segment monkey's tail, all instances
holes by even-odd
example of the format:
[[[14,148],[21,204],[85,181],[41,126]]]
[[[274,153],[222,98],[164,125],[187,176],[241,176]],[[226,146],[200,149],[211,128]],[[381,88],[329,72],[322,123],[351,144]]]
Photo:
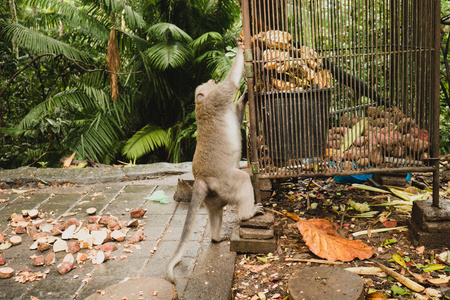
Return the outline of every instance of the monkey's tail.
[[[202,180],[195,180],[193,187],[192,198],[190,204],[181,236],[179,243],[175,252],[170,259],[167,264],[165,268],[165,272],[164,277],[173,284],[175,280],[173,270],[180,260],[184,252],[194,227],[195,220],[202,203],[207,194],[208,190],[206,183]]]

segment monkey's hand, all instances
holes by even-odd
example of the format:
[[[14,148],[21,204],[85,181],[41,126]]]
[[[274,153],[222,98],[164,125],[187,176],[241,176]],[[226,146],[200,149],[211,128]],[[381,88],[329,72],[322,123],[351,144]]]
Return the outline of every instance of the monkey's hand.
[[[243,40],[239,38],[235,38],[238,48],[238,50],[242,51],[243,53],[244,51],[244,45],[242,41]]]

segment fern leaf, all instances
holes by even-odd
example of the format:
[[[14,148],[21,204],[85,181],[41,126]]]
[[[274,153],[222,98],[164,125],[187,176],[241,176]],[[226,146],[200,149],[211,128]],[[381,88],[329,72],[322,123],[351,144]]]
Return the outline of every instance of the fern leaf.
[[[152,26],[148,29],[148,33],[149,35],[154,37],[158,40],[174,40],[182,42],[186,42],[188,43],[192,42],[192,39],[187,33],[177,26],[173,24],[169,23],[165,23],[161,22],[163,23],[158,23]]]
[[[174,42],[166,43],[162,42],[153,46],[145,52],[148,56],[154,68],[158,70],[165,70],[170,67],[175,68],[183,66],[187,62],[191,59],[192,55],[192,49],[187,46],[186,44],[178,42]]]
[[[71,58],[86,61],[90,61],[90,56],[87,54],[67,44],[33,30],[27,28],[17,23],[8,24],[0,23],[3,27],[0,33],[0,35],[22,47],[32,51],[38,54],[47,53],[59,54],[62,53]]]
[[[223,39],[221,34],[217,32],[207,32],[196,39],[191,43],[192,47],[197,50],[199,49],[197,48],[203,47],[207,45],[212,44],[222,43]]]
[[[136,159],[154,150],[159,147],[166,146],[167,148],[168,142],[168,137],[167,132],[158,126],[152,124],[148,124],[133,135],[125,144],[122,150],[123,155],[124,155],[129,159]]]

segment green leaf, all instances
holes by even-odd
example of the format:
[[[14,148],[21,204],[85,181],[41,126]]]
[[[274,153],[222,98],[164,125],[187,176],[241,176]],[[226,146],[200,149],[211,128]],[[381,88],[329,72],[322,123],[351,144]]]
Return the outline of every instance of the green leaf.
[[[425,272],[431,272],[444,269],[446,266],[442,264],[429,264],[425,266],[422,270]]]
[[[158,126],[152,124],[148,124],[133,135],[125,144],[122,150],[123,155],[124,155],[129,159],[136,159],[154,150],[159,147],[166,146],[167,148],[168,142],[168,137],[167,132]]]
[[[394,295],[407,295],[412,294],[406,290],[396,285],[392,285],[391,288],[392,292],[393,290]]]
[[[361,136],[364,131],[365,127],[366,127],[368,122],[366,118],[364,118],[354,125],[344,136],[342,140],[343,142],[341,147],[341,151],[346,151],[354,142],[357,138]]]
[[[4,37],[9,41],[17,43],[17,45],[37,54],[49,53],[58,54],[64,54],[70,58],[85,61],[90,61],[91,59],[89,55],[61,41],[42,34],[41,33],[25,27],[17,23],[7,24],[3,22],[0,22],[0,26],[2,29],[0,32],[0,36]]]
[[[397,240],[393,239],[386,239],[381,245],[382,247],[393,244],[397,243]]]
[[[257,257],[257,259],[264,263],[267,263],[268,261],[269,260],[265,257]]]
[[[169,23],[158,23],[148,28],[148,34],[153,37],[160,41],[174,40],[187,43],[191,43],[192,39],[187,33],[177,26],[173,24]]]
[[[163,42],[155,45],[148,49],[145,53],[149,58],[152,65],[155,69],[162,71],[166,70],[169,68],[174,68],[181,67],[191,59],[192,55],[192,49],[187,46],[186,44],[178,42],[173,42],[167,43]]]
[[[211,44],[223,43],[223,39],[221,34],[217,32],[207,32],[202,35],[193,41],[191,44],[194,49],[198,50],[198,48]]]
[[[393,255],[393,260],[398,264],[404,268],[407,268],[406,262],[404,260],[400,255],[396,253],[396,254]]]

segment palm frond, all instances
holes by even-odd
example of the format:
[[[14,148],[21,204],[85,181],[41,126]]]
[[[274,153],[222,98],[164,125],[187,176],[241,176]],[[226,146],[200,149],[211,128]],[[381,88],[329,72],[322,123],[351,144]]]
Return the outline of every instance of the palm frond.
[[[218,80],[221,80],[225,78],[232,65],[232,62],[229,56],[227,56],[225,51],[213,50],[206,52],[200,56],[195,59],[199,63],[205,63],[207,67],[212,73],[212,77]]]
[[[120,45],[125,44],[125,41],[127,41],[129,45],[132,41],[135,44],[138,49],[142,50],[142,51],[146,49],[150,46],[149,41],[146,40],[136,35],[134,35],[128,32],[119,30],[115,30],[119,33],[117,36],[117,41],[120,48]],[[128,45],[128,49],[132,48]]]
[[[78,103],[80,104],[85,101],[82,99],[87,96],[78,90],[77,88],[67,90],[55,95],[54,97],[40,103],[32,108],[29,112],[21,121],[16,127],[18,130],[23,131],[28,129],[32,127],[37,121],[41,119],[44,114],[49,110],[51,110],[55,107],[62,107],[64,102],[72,105],[76,107]]]
[[[195,118],[195,112],[193,111],[185,117],[185,119],[180,121],[173,126],[168,129],[168,135],[170,139],[169,146],[169,157],[170,161],[176,163],[181,162],[183,157],[186,156],[191,157],[195,150],[196,143],[197,125]]]
[[[83,156],[89,155],[92,158],[97,161],[105,161],[106,163],[110,163],[112,158],[116,155],[115,151],[112,149],[118,149],[115,146],[123,135],[123,131],[117,123],[115,119],[110,114],[99,112],[98,111],[94,118],[83,127],[78,130],[79,138],[77,137],[71,136],[71,138],[76,138],[76,143],[74,149]]]
[[[192,47],[197,50],[201,47],[204,47],[211,44],[215,44],[223,42],[223,39],[221,34],[217,32],[207,32],[196,39],[191,43]]]
[[[86,13],[82,10],[67,3],[61,2],[57,0],[28,0],[27,3],[31,6],[39,7],[45,9],[49,10],[53,10],[59,14],[63,18],[67,21],[70,22],[73,28],[78,28],[84,33],[104,43],[108,42],[109,36],[109,29],[106,28],[105,25],[100,22],[92,16]]]
[[[114,19],[119,18],[123,15],[126,23],[128,27],[132,29],[139,28],[144,28],[146,25],[146,23],[141,15],[132,9],[132,7],[125,5],[123,0],[80,0],[85,4],[90,6],[89,12],[95,12],[96,15],[107,14],[110,18]]]
[[[58,54],[62,53],[71,58],[79,60],[88,61],[90,60],[90,56],[86,53],[58,40],[42,34],[38,32],[25,27],[17,23],[8,24],[0,23],[2,29],[0,32],[0,36],[4,36],[8,40],[17,43],[19,46],[38,54],[49,53]]]
[[[174,92],[171,86],[167,84],[164,72],[155,68],[151,59],[146,53],[140,51],[140,56],[143,65],[145,69],[147,78],[149,82],[150,88],[153,94],[158,94],[161,98],[165,98],[169,99],[173,96]]]
[[[144,53],[148,56],[154,68],[158,70],[165,70],[169,68],[175,68],[183,66],[187,62],[191,59],[192,55],[192,49],[185,44],[180,42],[172,42],[166,43],[162,42],[153,46]]]
[[[32,127],[34,123],[42,118],[47,111],[52,111],[56,108],[73,109],[80,111],[92,111],[100,109],[106,113],[108,105],[111,101],[109,95],[105,91],[88,86],[83,86],[80,88],[74,88],[56,94],[47,100],[40,103],[32,108],[26,116],[21,121],[17,126],[17,130],[26,130]]]
[[[125,144],[122,150],[123,155],[124,155],[129,159],[136,159],[154,150],[159,147],[165,146],[167,147],[169,142],[167,132],[158,126],[152,124],[148,124],[141,129],[132,136]]]
[[[133,10],[130,6],[126,5],[125,4],[123,10],[126,23],[129,28],[143,28],[147,25],[142,16]]]
[[[148,34],[153,37],[157,40],[161,41],[168,40],[174,40],[188,43],[192,42],[192,38],[184,31],[176,25],[169,23],[158,23],[148,28]]]

